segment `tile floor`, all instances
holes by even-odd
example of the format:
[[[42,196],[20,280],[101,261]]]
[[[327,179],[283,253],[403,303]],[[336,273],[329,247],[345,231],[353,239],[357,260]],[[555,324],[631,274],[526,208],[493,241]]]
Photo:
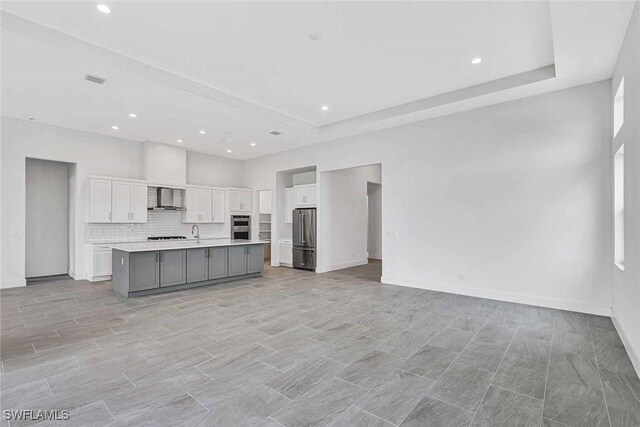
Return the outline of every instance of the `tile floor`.
[[[423,426],[427,425],[544,426],[640,426],[640,382],[609,318],[380,284],[380,262],[324,275],[283,268],[267,268],[263,278],[128,300],[116,299],[108,282],[94,284],[65,280],[1,291],[1,409],[68,409],[72,419],[63,425],[84,425],[349,426]]]

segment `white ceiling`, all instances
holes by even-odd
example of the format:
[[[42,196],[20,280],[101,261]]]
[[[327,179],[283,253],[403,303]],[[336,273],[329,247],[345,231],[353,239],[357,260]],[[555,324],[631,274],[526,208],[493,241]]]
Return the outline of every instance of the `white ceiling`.
[[[2,2],[2,114],[15,117],[34,117],[41,122],[131,139],[175,143],[179,137],[189,149],[241,159],[249,158],[339,137],[609,78],[610,78],[634,2],[361,2],[117,2],[107,2],[113,11],[108,16],[97,11],[94,2]],[[102,87],[81,79],[88,71],[108,78]],[[469,62],[477,55],[484,59],[478,66]],[[284,133],[276,137],[267,134],[273,129]],[[310,33],[321,35],[318,41],[309,40]],[[136,112],[138,119],[127,118],[128,112]],[[321,105],[329,105],[329,112],[320,111]]]

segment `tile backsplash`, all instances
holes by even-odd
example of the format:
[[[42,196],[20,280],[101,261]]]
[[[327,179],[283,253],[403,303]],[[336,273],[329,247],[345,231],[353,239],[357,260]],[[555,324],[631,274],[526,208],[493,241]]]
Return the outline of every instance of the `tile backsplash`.
[[[143,240],[150,236],[183,236],[190,237],[192,224],[182,223],[182,211],[148,211],[148,222],[137,224],[109,224],[85,223],[85,241],[89,242],[94,241],[115,240]],[[198,224],[201,236],[230,237],[229,223],[222,224]],[[156,205],[156,187],[150,187],[148,194],[148,208]],[[174,206],[182,206],[182,191],[174,191]]]

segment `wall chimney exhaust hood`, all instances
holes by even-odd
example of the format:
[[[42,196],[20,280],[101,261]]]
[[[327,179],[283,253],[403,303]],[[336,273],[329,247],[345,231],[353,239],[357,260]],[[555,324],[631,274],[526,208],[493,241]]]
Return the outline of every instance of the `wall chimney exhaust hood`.
[[[179,206],[175,206],[174,201],[173,194],[174,190],[170,188],[162,187],[157,187],[157,199],[156,206],[148,208],[148,210],[155,211],[161,211],[172,210],[183,211],[186,209]]]

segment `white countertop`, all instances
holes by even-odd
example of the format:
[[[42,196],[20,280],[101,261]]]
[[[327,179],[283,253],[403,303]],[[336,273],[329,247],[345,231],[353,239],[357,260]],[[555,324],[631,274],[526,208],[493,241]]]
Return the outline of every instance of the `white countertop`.
[[[155,242],[149,240],[146,238],[101,238],[99,239],[85,239],[85,243],[90,244],[117,244],[132,243]],[[210,236],[202,236],[199,240],[229,240],[229,237],[219,236]],[[176,239],[176,241],[187,242],[196,241],[196,238],[192,237],[188,237],[187,239]]]
[[[199,243],[194,239],[190,240],[159,241],[136,243],[118,243],[112,248],[128,252],[140,252],[160,250],[167,250],[214,247],[226,246],[247,245],[260,244],[269,243],[262,240],[242,240],[220,239],[201,239]]]

